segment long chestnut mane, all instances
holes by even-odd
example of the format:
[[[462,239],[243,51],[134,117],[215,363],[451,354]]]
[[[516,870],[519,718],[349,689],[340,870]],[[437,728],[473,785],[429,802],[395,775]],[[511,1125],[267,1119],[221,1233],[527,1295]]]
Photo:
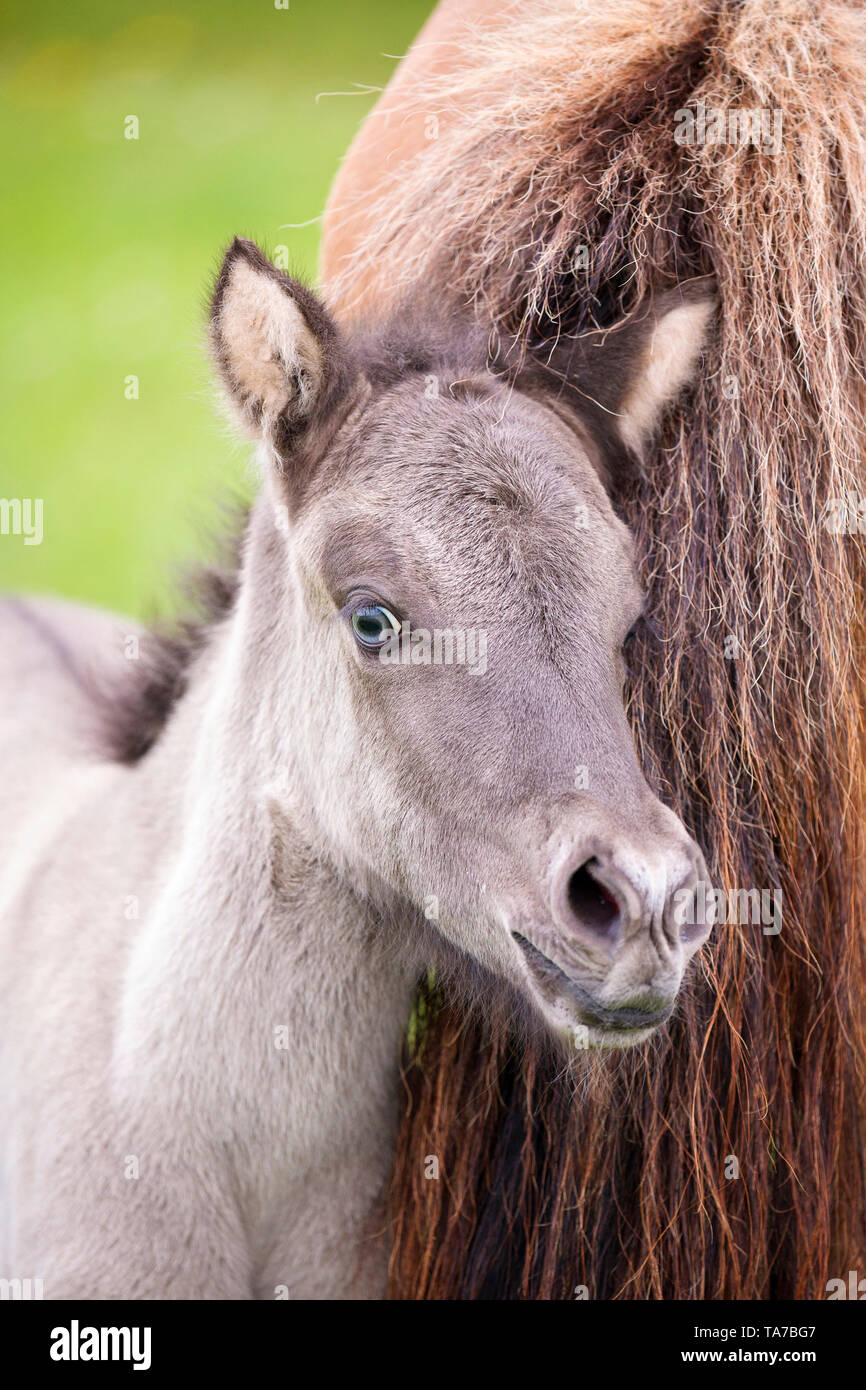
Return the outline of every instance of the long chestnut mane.
[[[624,314],[652,290],[710,273],[720,289],[720,329],[702,380],[668,425],[641,477],[623,483],[617,505],[638,539],[651,606],[631,658],[631,716],[647,777],[697,837],[721,888],[782,891],[782,930],[774,936],[752,923],[719,926],[671,1025],[645,1049],[596,1062],[578,1086],[529,1040],[473,1013],[458,997],[426,998],[420,1046],[406,1064],[404,1114],[391,1191],[391,1296],[407,1298],[570,1298],[583,1286],[591,1298],[825,1298],[826,1280],[866,1266],[864,857],[863,540],[826,523],[863,493],[866,275],[866,10],[841,0],[629,0],[606,4],[537,3],[465,46],[455,69],[434,75],[410,95],[413,110],[440,113],[438,138],[394,178],[384,171],[371,236],[349,264],[338,298],[349,306],[356,287],[406,290],[427,279],[473,303],[479,319],[540,354],[564,332],[579,332]],[[781,111],[779,143],[677,143],[678,112]],[[428,1156],[439,1158],[439,1181],[429,1178]]]

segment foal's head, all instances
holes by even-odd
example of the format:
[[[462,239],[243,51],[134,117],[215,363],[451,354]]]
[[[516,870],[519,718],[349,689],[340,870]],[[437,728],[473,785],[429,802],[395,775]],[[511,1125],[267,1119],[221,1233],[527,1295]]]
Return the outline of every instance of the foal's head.
[[[610,475],[639,454],[664,407],[694,371],[714,302],[705,284],[664,296],[612,331],[559,346],[556,362],[508,371],[489,362],[467,334],[431,345],[432,330],[406,328],[364,341],[341,334],[315,296],[271,265],[251,242],[235,241],[224,262],[213,303],[212,342],[229,398],[268,459],[265,500],[260,502],[258,572],[268,569],[269,611],[261,630],[278,651],[291,734],[278,734],[295,788],[344,874],[407,899],[464,953],[516,986],[553,1028],[601,1046],[641,1041],[670,1014],[687,962],[708,935],[684,907],[705,872],[700,852],[678,819],[651,791],[641,772],[623,706],[623,645],[644,606],[632,541],[607,496]]]

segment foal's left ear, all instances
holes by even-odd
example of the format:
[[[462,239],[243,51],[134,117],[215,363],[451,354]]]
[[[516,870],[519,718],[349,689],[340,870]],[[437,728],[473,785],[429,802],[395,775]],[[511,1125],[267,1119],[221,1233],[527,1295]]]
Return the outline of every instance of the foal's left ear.
[[[212,298],[210,335],[212,347],[229,401],[245,430],[253,436],[266,439],[283,460],[314,426],[324,421],[350,381],[351,373],[338,331],[326,309],[310,290],[275,267],[252,241],[236,238],[226,253]]]

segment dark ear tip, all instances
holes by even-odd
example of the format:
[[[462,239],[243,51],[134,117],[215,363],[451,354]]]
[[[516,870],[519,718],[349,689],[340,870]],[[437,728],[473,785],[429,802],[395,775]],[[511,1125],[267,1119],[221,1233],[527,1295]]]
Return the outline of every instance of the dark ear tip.
[[[673,293],[678,294],[684,304],[705,304],[715,310],[720,304],[720,295],[715,276],[708,274],[681,283]]]
[[[238,259],[242,259],[257,267],[270,266],[270,262],[255,242],[250,239],[235,236],[225,254],[223,262],[223,269],[229,269]]]

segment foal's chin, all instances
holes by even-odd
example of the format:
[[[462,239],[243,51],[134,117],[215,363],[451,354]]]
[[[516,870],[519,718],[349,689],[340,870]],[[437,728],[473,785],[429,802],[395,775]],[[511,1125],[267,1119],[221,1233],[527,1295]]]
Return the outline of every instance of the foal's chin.
[[[585,982],[567,973],[529,940],[515,932],[513,938],[520,949],[523,967],[523,988],[550,1029],[573,1050],[625,1049],[645,1043],[672,1016],[677,990],[666,990],[663,995],[645,988],[633,990],[627,998],[603,1001],[604,986],[597,981]]]

